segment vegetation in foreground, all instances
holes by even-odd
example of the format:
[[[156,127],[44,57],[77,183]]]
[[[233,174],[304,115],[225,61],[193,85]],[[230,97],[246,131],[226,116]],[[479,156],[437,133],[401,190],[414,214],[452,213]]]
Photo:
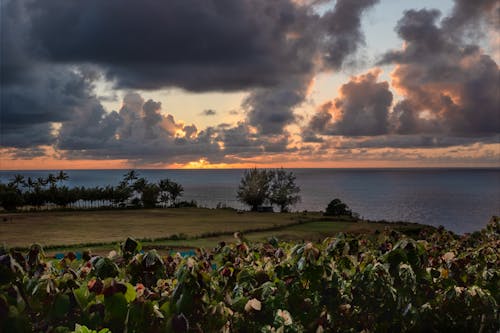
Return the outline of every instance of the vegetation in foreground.
[[[20,252],[3,250],[0,257],[0,330],[7,332],[85,332],[92,330],[119,332],[357,332],[440,332],[452,330],[456,332],[496,332],[499,328],[498,304],[500,300],[499,283],[499,219],[494,217],[483,231],[459,237],[441,228],[414,239],[394,231],[381,232],[374,240],[364,236],[340,234],[319,244],[280,242],[273,238],[265,243],[249,243],[239,235],[236,244],[222,244],[210,252],[199,250],[195,256],[184,258],[179,255],[162,257],[154,250],[142,253],[140,244],[132,239],[126,239],[119,252],[110,253],[108,257],[92,256],[87,253],[82,260],[76,260],[74,254],[69,253],[60,262],[47,261],[40,246],[34,245],[26,255]]]

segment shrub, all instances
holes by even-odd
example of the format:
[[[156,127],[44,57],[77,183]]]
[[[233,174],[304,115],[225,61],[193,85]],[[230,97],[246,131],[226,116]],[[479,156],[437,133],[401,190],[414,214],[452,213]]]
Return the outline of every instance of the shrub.
[[[325,211],[324,215],[327,216],[347,216],[352,217],[353,215],[352,211],[350,210],[348,206],[339,199],[336,198],[329,203]]]

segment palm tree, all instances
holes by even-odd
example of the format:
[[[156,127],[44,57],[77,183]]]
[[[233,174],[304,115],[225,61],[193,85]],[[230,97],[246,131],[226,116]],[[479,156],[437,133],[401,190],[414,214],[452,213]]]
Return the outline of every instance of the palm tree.
[[[47,185],[47,181],[46,179],[42,177],[38,177],[36,180],[35,187],[45,187]]]
[[[128,185],[133,181],[137,180],[139,175],[137,171],[133,170],[129,170],[126,174],[123,175],[123,179],[121,183],[125,185]]]
[[[140,193],[148,184],[147,180],[144,178],[139,178],[133,183],[132,187],[135,191]]]
[[[68,174],[61,170],[56,177],[56,178],[60,183],[61,186],[62,184],[62,182],[69,179],[69,178]]]
[[[20,185],[25,185],[24,176],[20,174],[15,174],[13,178],[9,184],[10,185],[14,186],[17,190],[19,186]]]
[[[163,205],[163,207],[167,207],[170,200],[170,195],[168,192],[170,185],[171,182],[170,179],[166,178],[161,180],[160,181],[158,185],[160,192],[160,197],[159,199],[160,201]]]
[[[182,193],[184,190],[183,186],[175,182],[171,181],[170,181],[167,187],[167,190],[170,195],[171,201],[172,199],[172,203],[174,206],[177,198],[177,197],[182,196]]]
[[[51,189],[53,186],[54,188],[56,181],[57,183],[57,178],[52,174],[50,173],[47,178],[46,180],[48,184],[50,184]]]
[[[26,184],[28,188],[28,192],[31,192],[31,190],[35,185],[35,181],[30,177],[28,177],[26,183]]]

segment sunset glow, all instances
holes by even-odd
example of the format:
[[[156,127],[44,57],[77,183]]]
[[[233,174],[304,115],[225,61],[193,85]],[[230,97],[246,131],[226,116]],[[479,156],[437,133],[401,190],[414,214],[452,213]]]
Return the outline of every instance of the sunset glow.
[[[38,2],[6,0],[2,2],[2,15],[9,18],[2,23],[1,71],[0,170],[42,169],[203,168],[294,167],[328,168],[500,166],[500,107],[498,55],[498,36],[495,32],[499,2],[482,0],[472,12],[463,0],[400,2],[386,0],[338,1],[238,1],[226,12],[209,0],[198,11],[174,1],[155,5],[127,0],[120,4],[95,2],[95,6],[84,6],[78,2],[67,3],[62,9],[56,0]],[[65,26],[70,16],[76,28]]]

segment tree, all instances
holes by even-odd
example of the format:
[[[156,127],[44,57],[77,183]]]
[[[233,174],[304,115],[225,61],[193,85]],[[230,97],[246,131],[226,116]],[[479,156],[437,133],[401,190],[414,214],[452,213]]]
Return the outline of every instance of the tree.
[[[116,187],[113,193],[113,203],[116,205],[121,206],[125,206],[125,203],[129,200],[131,195],[132,195],[132,191],[129,187],[122,184],[120,184],[120,185]]]
[[[133,183],[132,188],[134,190],[139,193],[141,193],[148,184],[147,180],[144,178],[139,178]]]
[[[53,187],[54,187],[57,181],[57,178],[52,174],[50,172],[46,180],[46,184],[50,184],[51,189]]]
[[[300,191],[300,187],[295,184],[295,175],[291,172],[286,172],[283,168],[271,171],[271,179],[269,199],[272,204],[276,204],[280,208],[280,212],[286,212],[289,210],[289,206],[295,205],[296,203],[300,202],[301,198],[298,194]]]
[[[142,189],[141,195],[141,199],[143,207],[146,208],[154,208],[156,205],[158,200],[158,196],[160,192],[158,185],[154,184],[147,183]]]
[[[170,200],[170,195],[168,191],[170,182],[171,182],[170,179],[169,180],[168,178],[160,180],[158,186],[160,190],[159,197],[160,202],[164,204],[162,205],[165,207],[167,207]]]
[[[57,181],[61,182],[60,183],[61,186],[62,184],[62,182],[68,180],[69,178],[68,174],[61,170],[56,177]]]
[[[3,207],[6,211],[12,210],[16,210],[16,208],[24,204],[23,197],[21,191],[14,184],[10,184],[6,185],[0,183],[0,206]]]
[[[28,186],[28,192],[31,192],[31,190],[35,185],[35,181],[30,177],[28,177],[26,183],[27,188]]]
[[[25,183],[24,176],[20,174],[15,174],[13,178],[9,184],[10,185],[11,185],[17,189],[19,188],[19,185],[24,185]]]
[[[168,192],[173,205],[175,205],[175,204],[177,197],[182,196],[182,191],[183,193],[184,189],[182,185],[172,181],[170,181],[167,185],[167,192]]]
[[[353,214],[352,212],[347,205],[340,200],[340,199],[336,198],[329,203],[324,214],[326,216],[352,216]]]
[[[47,184],[47,182],[45,178],[43,177],[38,177],[36,180],[35,186],[38,186],[42,188],[46,186]]]
[[[237,199],[245,204],[249,205],[252,211],[256,211],[258,207],[262,205],[269,197],[269,193],[270,181],[272,175],[269,171],[264,169],[260,170],[256,168],[250,170],[246,170],[240,183],[237,194]]]
[[[137,180],[139,175],[137,171],[133,170],[131,170],[129,171],[123,175],[123,179],[121,183],[121,185],[128,186],[134,181]]]

